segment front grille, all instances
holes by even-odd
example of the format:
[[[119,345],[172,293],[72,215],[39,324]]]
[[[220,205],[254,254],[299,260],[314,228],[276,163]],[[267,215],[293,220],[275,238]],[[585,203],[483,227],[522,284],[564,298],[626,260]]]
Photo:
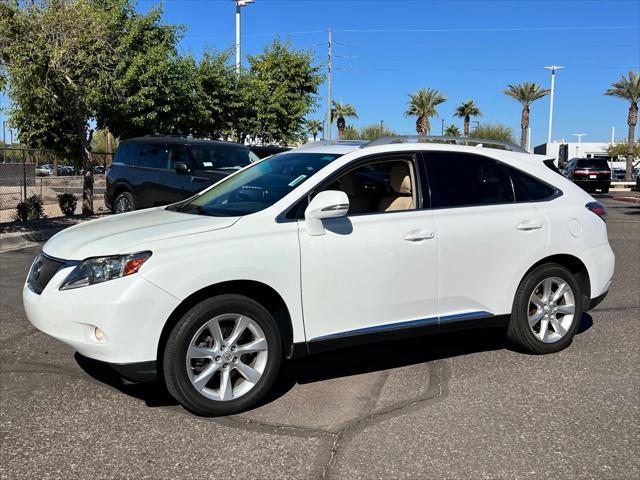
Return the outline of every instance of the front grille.
[[[29,273],[27,282],[30,289],[39,295],[43,291],[51,279],[60,269],[67,264],[63,261],[50,258],[41,253],[40,253],[34,262]]]

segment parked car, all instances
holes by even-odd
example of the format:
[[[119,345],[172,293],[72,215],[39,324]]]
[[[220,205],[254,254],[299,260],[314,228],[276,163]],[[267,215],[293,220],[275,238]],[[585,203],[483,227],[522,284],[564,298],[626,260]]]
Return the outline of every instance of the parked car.
[[[185,199],[258,159],[246,146],[234,143],[191,139],[178,137],[159,137],[153,136],[130,139],[121,142],[106,178],[105,205],[115,213],[121,213],[134,210],[173,203]]]
[[[202,415],[225,415],[251,408],[269,392],[283,359],[340,347],[435,332],[487,326],[506,327],[508,337],[522,350],[538,355],[556,352],[570,345],[584,312],[593,308],[607,295],[614,271],[614,256],[607,238],[605,207],[556,171],[552,158],[529,154],[513,146],[511,150],[483,147],[435,143],[412,143],[406,139],[312,145],[270,157],[248,167],[187,200],[172,205],[93,220],[62,231],[48,241],[32,265],[22,294],[28,318],[38,329],[72,346],[81,355],[110,365],[124,377],[139,381],[160,378],[174,397],[188,409]],[[402,356],[402,345],[391,346],[382,355]]]
[[[622,168],[613,168],[611,171],[611,179],[615,181],[624,181],[626,174],[626,169]]]
[[[576,184],[588,192],[594,192],[599,189],[602,193],[608,193],[611,185],[611,169],[605,159],[585,158],[574,158],[569,161],[565,167],[565,175]]]
[[[69,176],[74,174],[74,168],[73,166],[65,165],[58,165],[58,175],[63,176]]]
[[[35,167],[35,175],[38,176],[48,176],[52,175],[52,171],[50,167],[47,165],[41,165]]]
[[[93,167],[93,173],[96,174],[104,174],[105,172],[105,167],[101,165],[97,165]]]
[[[251,146],[250,148],[253,153],[260,159],[265,158],[272,155],[285,152],[292,149],[288,147],[283,147],[275,145],[263,145],[261,146]]]

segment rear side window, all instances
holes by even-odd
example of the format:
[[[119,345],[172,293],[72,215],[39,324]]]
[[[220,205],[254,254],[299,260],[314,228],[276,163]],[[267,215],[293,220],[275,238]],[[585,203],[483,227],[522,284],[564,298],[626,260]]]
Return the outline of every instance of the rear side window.
[[[135,165],[139,152],[140,145],[133,143],[121,143],[118,148],[114,159],[113,163],[128,165]]]
[[[438,208],[461,207],[510,203],[514,202],[514,194],[510,179],[506,171],[501,164],[492,159],[476,155],[451,152],[429,152],[426,156],[426,162],[428,178],[431,191],[432,207]]]
[[[554,196],[557,193],[555,188],[541,181],[530,175],[515,168],[505,165],[512,179],[516,196],[516,201],[520,202],[529,201],[539,201],[547,199]]]
[[[231,144],[218,144],[220,145],[202,147],[198,146],[192,146],[191,149],[196,169],[213,170],[211,169],[232,170],[237,170],[248,165],[258,158],[247,148]]]
[[[167,150],[165,145],[159,144],[149,144],[142,147],[138,161],[138,166],[142,167],[163,169],[167,169]]]

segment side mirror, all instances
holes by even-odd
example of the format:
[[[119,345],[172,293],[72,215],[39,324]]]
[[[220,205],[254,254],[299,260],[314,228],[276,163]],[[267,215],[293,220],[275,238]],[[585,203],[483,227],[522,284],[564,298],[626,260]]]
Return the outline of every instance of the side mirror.
[[[175,162],[175,171],[179,174],[187,174],[191,173],[191,169],[187,163],[186,162],[178,161],[179,162]]]
[[[328,190],[319,193],[314,197],[307,207],[304,214],[305,218],[305,224],[308,234],[314,236],[324,235],[325,231],[322,220],[326,218],[336,218],[345,216],[349,208],[349,200],[347,194],[341,191],[332,190]]]

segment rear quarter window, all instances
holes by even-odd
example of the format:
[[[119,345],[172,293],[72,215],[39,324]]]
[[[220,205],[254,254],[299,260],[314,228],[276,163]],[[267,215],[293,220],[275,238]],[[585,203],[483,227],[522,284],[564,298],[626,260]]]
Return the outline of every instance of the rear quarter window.
[[[527,201],[539,201],[551,198],[557,193],[557,189],[554,187],[522,171],[510,166],[506,166],[512,179],[515,193],[516,195],[516,201],[520,202]]]

